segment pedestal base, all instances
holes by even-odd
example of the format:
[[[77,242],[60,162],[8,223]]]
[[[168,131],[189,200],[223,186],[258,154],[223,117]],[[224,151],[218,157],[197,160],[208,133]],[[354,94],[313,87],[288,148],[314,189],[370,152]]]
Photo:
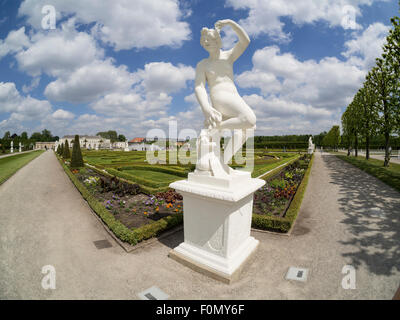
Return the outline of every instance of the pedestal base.
[[[230,284],[238,280],[244,267],[250,263],[258,248],[259,241],[251,237],[247,244],[239,251],[237,256],[232,259],[221,258],[220,256],[214,256],[208,252],[187,244],[183,243],[179,246],[169,252],[169,257],[195,271],[214,279],[225,283]]]
[[[208,184],[198,183],[203,180],[197,180],[193,177],[186,181],[173,182],[170,187],[175,189],[183,195],[184,219],[184,242],[170,252],[170,256],[195,270],[202,272],[220,280],[229,283],[237,277],[243,265],[255,251],[259,242],[250,235],[253,205],[253,193],[265,184],[265,180],[246,178],[236,179],[222,183],[219,179]],[[208,180],[214,177],[207,177]],[[221,187],[225,185],[230,187]]]

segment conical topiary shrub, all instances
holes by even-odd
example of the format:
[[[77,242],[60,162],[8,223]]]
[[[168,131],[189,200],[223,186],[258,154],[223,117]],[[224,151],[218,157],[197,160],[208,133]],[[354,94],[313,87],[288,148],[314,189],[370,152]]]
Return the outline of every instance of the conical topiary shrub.
[[[75,135],[75,139],[73,145],[71,161],[71,163],[70,167],[75,168],[84,167],[84,163],[83,160],[80,146],[79,135]]]
[[[72,157],[71,156],[69,146],[68,140],[67,139],[64,146],[63,155],[64,159],[68,159]]]
[[[62,156],[63,156],[64,150],[64,145],[62,142],[61,144],[59,152],[59,155]]]

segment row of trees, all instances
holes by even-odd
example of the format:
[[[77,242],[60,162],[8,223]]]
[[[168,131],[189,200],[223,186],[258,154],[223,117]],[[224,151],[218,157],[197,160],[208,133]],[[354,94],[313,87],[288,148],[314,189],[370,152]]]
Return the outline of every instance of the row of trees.
[[[356,157],[358,155],[359,141],[365,139],[366,159],[369,159],[370,142],[372,138],[378,135],[384,135],[384,141],[385,155],[384,166],[389,166],[391,146],[391,137],[395,134],[400,134],[400,17],[395,17],[391,19],[392,27],[386,39],[386,43],[383,48],[383,53],[381,57],[376,59],[376,64],[369,72],[362,87],[358,91],[342,116],[343,137],[350,153],[350,148],[354,148]]]
[[[6,149],[10,149],[11,141],[13,141],[14,147],[20,144],[20,141],[23,146],[23,150],[27,150],[32,149],[36,142],[51,142],[59,140],[59,136],[53,136],[50,130],[45,129],[41,132],[35,132],[29,137],[27,132],[23,132],[19,135],[15,133],[11,135],[10,131],[6,131],[2,139],[0,139],[0,145],[3,153],[5,153]]]
[[[64,143],[58,145],[57,151],[56,149],[57,154],[65,159],[71,159],[70,166],[71,168],[75,168],[84,167],[83,157],[82,156],[79,139],[79,135],[75,135],[75,138],[72,144],[73,144],[72,149],[72,154],[71,156],[70,147],[67,139],[64,146]]]
[[[112,130],[108,130],[110,131],[100,132],[99,131],[96,135],[106,139],[110,139],[112,143],[118,141],[124,142],[126,141],[126,137],[124,135],[120,134],[118,135],[116,131]]]

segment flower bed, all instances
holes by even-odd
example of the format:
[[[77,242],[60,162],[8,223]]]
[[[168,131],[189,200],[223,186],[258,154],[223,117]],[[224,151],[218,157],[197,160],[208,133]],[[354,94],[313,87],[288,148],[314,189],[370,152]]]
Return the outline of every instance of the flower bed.
[[[89,168],[84,168],[79,170],[75,170],[75,175],[86,187],[104,206],[108,210],[120,221],[128,228],[139,228],[145,225],[169,216],[183,213],[182,204],[182,196],[171,190],[167,192],[160,192],[153,195],[147,195],[142,193],[139,185],[121,181],[115,177],[110,178],[103,176],[97,172]]]
[[[296,218],[307,185],[309,173],[312,165],[313,159],[310,155],[303,155],[302,157],[285,167],[278,173],[265,178],[266,182],[265,186],[256,191],[254,197],[252,225],[255,228],[280,232],[288,232],[292,226]]]
[[[82,195],[88,202],[90,206],[100,217],[119,239],[134,245],[141,241],[160,235],[164,231],[180,224],[183,222],[183,213],[182,196],[171,189],[166,192],[162,192],[151,195],[143,194],[139,185],[128,182],[106,174],[102,174],[97,170],[89,168],[74,169],[70,170],[66,163],[60,159],[60,162],[65,171]]]

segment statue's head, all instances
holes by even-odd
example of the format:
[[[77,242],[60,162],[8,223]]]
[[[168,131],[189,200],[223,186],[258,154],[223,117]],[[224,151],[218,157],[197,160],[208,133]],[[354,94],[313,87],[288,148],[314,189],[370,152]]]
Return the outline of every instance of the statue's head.
[[[209,52],[212,51],[221,49],[222,45],[222,43],[220,35],[218,31],[214,29],[203,28],[201,31],[201,36],[200,43],[203,48]]]

